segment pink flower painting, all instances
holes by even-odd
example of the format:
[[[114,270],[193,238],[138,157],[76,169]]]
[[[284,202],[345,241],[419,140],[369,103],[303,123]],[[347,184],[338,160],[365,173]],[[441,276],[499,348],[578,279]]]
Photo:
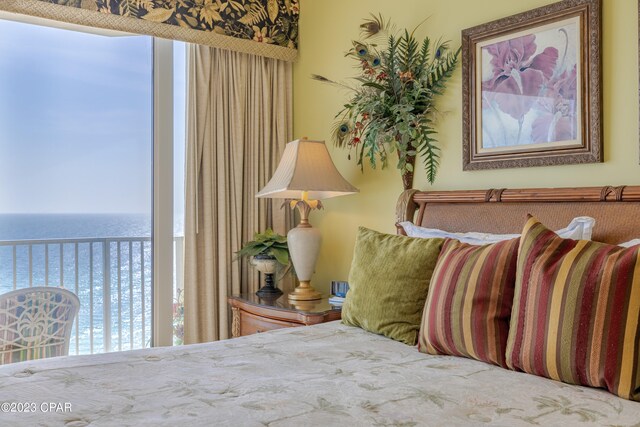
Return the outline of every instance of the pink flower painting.
[[[483,147],[489,148],[570,141],[578,139],[577,83],[576,50],[577,41],[576,28],[570,24],[559,28],[549,29],[533,34],[528,34],[484,46],[481,50],[483,67],[482,74],[482,121]]]

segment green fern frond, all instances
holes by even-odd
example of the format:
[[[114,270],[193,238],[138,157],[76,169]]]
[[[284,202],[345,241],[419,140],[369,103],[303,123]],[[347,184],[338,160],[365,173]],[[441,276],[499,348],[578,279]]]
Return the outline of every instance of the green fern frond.
[[[387,61],[385,61],[387,64],[385,71],[390,74],[395,74],[396,68],[396,57],[397,45],[396,38],[391,34],[388,39],[388,44],[386,56]]]
[[[418,62],[416,68],[417,72],[416,74],[416,78],[421,78],[423,73],[427,67],[430,59],[430,45],[431,41],[427,36],[423,41],[418,58]]]
[[[421,155],[426,172],[428,183],[433,184],[435,180],[439,163],[440,154],[438,153],[440,149],[434,144],[435,140],[429,137],[423,139],[422,145],[419,150]]]
[[[441,64],[436,66],[434,70],[428,75],[428,88],[437,94],[440,94],[446,82],[452,75],[458,62],[460,49],[453,54],[448,54]]]
[[[390,34],[389,38],[386,56],[386,61],[382,62],[387,64],[383,67],[383,71],[387,74],[389,81],[389,90],[390,88],[389,96],[397,100],[399,99],[399,94],[402,89],[402,84],[397,72],[398,72],[399,68],[397,60],[398,54],[397,54],[399,42],[400,41]]]
[[[415,67],[416,57],[418,49],[418,44],[414,37],[413,38],[406,29],[405,32],[398,40],[398,59],[399,69],[402,71],[410,71],[415,72]]]

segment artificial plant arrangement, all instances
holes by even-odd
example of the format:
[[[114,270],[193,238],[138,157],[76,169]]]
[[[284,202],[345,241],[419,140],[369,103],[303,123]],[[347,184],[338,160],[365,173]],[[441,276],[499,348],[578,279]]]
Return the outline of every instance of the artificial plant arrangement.
[[[314,79],[348,89],[353,94],[338,115],[332,138],[337,146],[349,148],[349,159],[353,150],[359,166],[363,169],[363,159],[367,158],[373,169],[380,162],[383,169],[387,166],[389,152],[395,150],[398,154],[397,168],[401,171],[405,190],[412,187],[416,153],[421,154],[429,183],[435,182],[439,158],[439,148],[436,144],[434,122],[437,111],[434,105],[435,97],[443,93],[447,81],[451,76],[459,60],[460,48],[454,51],[450,49],[448,41],[438,41],[434,43],[426,36],[420,44],[415,34],[417,27],[412,31],[405,30],[397,32],[389,21],[385,21],[382,15],[373,15],[361,25],[361,39],[353,42],[353,47],[344,55],[356,61],[360,75],[354,78],[354,84],[340,83],[315,74]],[[375,43],[378,38],[383,40],[382,46]]]

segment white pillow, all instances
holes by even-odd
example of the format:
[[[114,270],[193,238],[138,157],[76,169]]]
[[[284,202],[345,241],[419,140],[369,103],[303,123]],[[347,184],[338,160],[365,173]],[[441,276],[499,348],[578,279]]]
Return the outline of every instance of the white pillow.
[[[409,237],[428,238],[452,238],[471,245],[484,245],[512,239],[520,237],[520,234],[495,234],[475,232],[457,233],[436,229],[432,229],[421,227],[407,221],[400,223]],[[556,231],[559,237],[577,240],[590,240],[592,235],[593,227],[595,223],[595,219],[588,217],[575,217],[567,227]]]
[[[638,245],[640,245],[640,239],[634,239],[627,242],[621,243],[617,245],[622,247],[627,248]]]

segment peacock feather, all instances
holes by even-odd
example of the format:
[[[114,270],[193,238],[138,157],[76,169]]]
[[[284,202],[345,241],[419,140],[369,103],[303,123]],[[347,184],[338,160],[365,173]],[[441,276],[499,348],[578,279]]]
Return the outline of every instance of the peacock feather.
[[[377,16],[371,13],[371,19],[365,19],[363,23],[360,26],[361,31],[364,38],[370,38],[376,36],[382,32],[386,31],[389,26],[389,21],[385,21],[381,13]]]
[[[336,122],[332,131],[333,140],[335,141],[338,146],[344,146],[349,139],[353,130],[353,124],[347,121],[342,121],[340,122]]]
[[[353,53],[357,56],[361,58],[366,58],[369,54],[369,47],[366,45],[360,42],[354,41],[353,44],[354,48],[353,49]]]

